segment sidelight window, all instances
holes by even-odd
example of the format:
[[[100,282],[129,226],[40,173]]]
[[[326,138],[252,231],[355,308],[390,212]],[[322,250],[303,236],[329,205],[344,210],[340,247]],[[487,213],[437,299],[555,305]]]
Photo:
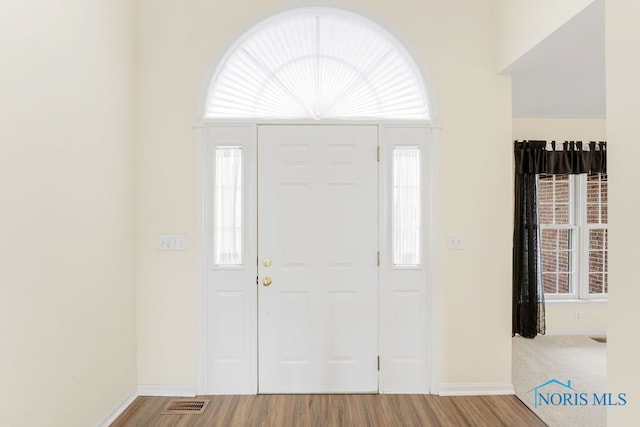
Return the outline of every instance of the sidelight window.
[[[393,265],[398,266],[416,266],[421,264],[421,184],[420,149],[416,147],[395,147],[393,151],[393,182],[392,223]]]
[[[237,266],[243,263],[243,185],[242,147],[217,147],[215,153],[214,214],[214,263],[218,266]]]

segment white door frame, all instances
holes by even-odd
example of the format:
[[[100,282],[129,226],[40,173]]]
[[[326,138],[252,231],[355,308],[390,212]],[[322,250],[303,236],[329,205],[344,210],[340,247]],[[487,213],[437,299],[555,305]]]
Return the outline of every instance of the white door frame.
[[[380,275],[380,289],[393,282],[394,273],[389,268],[389,273],[384,273],[385,261],[391,243],[384,230],[389,228],[390,220],[386,207],[390,202],[390,191],[386,177],[390,175],[390,152],[394,146],[393,138],[401,139],[404,131],[410,128],[425,134],[422,178],[423,190],[423,234],[424,266],[421,278],[424,282],[425,310],[424,317],[426,324],[422,330],[424,334],[426,364],[424,370],[426,385],[401,390],[393,385],[394,368],[384,356],[389,353],[391,343],[386,343],[383,334],[386,310],[384,298],[380,298],[380,353],[382,357],[379,393],[439,393],[440,348],[438,300],[438,244],[439,240],[437,211],[438,189],[438,140],[439,128],[426,121],[327,121],[299,120],[287,121],[207,120],[195,127],[197,135],[197,266],[198,270],[196,296],[196,393],[201,394],[255,394],[257,390],[257,318],[254,337],[255,347],[249,351],[256,353],[253,361],[256,371],[248,373],[256,378],[254,384],[238,389],[224,387],[215,389],[209,383],[209,339],[207,322],[210,316],[207,291],[210,272],[210,261],[207,237],[209,232],[208,218],[211,214],[209,210],[208,194],[210,159],[208,132],[212,128],[230,126],[247,128],[257,140],[257,126],[265,124],[353,125],[372,124],[379,126],[380,144],[382,148],[380,171],[381,176],[380,189],[381,239],[380,246],[383,260]],[[406,145],[401,140],[394,145]],[[250,158],[255,159],[254,152]]]

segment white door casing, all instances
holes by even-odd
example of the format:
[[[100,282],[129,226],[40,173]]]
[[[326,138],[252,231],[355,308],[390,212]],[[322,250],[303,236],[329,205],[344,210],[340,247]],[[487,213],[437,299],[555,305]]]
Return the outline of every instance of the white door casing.
[[[377,364],[378,346],[378,269],[377,262],[378,240],[378,195],[377,126],[268,126],[258,127],[258,267],[259,393],[333,393],[378,392]]]
[[[198,332],[197,392],[204,394],[253,394],[258,392],[258,328],[258,292],[277,289],[279,277],[273,271],[257,270],[258,174],[258,128],[277,128],[282,126],[261,126],[256,123],[236,123],[210,122],[199,129],[199,243]],[[437,338],[436,312],[435,264],[437,243],[435,219],[432,214],[435,189],[435,153],[437,129],[425,124],[372,124],[368,127],[356,122],[347,127],[375,128],[381,148],[378,200],[380,261],[377,339],[380,358],[379,385],[371,390],[383,393],[420,393],[437,392],[437,347],[432,344]],[[420,266],[405,267],[393,266],[391,260],[392,155],[394,147],[420,147],[422,163],[422,234],[423,260]],[[230,267],[215,266],[213,262],[213,188],[216,147],[241,147],[243,152],[244,200],[244,252],[242,265]],[[257,287],[256,278],[262,279],[269,274],[274,281],[269,288]],[[260,266],[264,257],[271,257],[274,268],[280,261],[277,255],[260,254]],[[338,214],[329,207],[316,207],[325,214]],[[345,126],[345,122],[339,122],[327,127]],[[337,300],[336,307],[345,302],[345,298]],[[325,128],[315,123],[315,129]],[[280,173],[281,165],[274,172]]]

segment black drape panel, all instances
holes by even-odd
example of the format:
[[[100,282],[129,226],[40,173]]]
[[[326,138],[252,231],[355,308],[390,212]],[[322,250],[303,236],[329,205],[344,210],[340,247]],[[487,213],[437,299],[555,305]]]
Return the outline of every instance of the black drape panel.
[[[512,333],[533,339],[537,334],[545,334],[544,294],[542,284],[538,214],[538,205],[536,174],[557,175],[592,173],[606,173],[606,142],[589,142],[589,150],[585,150],[582,142],[565,142],[559,151],[553,141],[551,145],[552,150],[546,150],[547,141],[516,141],[514,145],[515,171],[515,192],[513,254],[513,284]]]
[[[513,258],[513,286],[512,331],[513,335],[518,334],[524,337],[533,338],[539,333],[544,335],[545,329],[544,294],[542,287],[538,217],[536,182],[536,170],[545,162],[544,155],[546,143],[539,141],[526,144],[516,142],[515,153],[516,160]]]

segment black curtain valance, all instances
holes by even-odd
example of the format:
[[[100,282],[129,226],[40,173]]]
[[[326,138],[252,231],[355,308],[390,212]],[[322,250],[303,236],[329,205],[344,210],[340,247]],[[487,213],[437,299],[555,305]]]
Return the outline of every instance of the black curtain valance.
[[[594,142],[584,143],[580,141],[567,141],[562,144],[562,149],[557,149],[556,142],[551,142],[551,150],[547,150],[547,141],[515,141],[514,149],[515,159],[515,169],[517,174],[560,174],[607,173],[607,159],[606,142]]]

